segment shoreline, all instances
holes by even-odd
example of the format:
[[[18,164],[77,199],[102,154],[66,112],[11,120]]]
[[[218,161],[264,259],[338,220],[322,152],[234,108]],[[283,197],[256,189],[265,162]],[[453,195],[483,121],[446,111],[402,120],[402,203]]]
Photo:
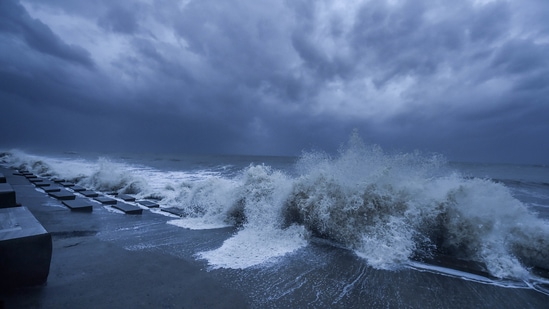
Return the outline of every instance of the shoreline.
[[[414,269],[402,269],[393,271],[377,270],[368,266],[351,252],[322,243],[312,243],[302,250],[267,265],[245,269],[209,269],[206,261],[194,258],[197,252],[217,248],[235,232],[234,228],[203,230],[190,230],[166,223],[174,218],[146,210],[140,215],[125,215],[111,210],[98,203],[94,203],[92,212],[74,212],[63,206],[62,202],[50,197],[32,184],[24,177],[13,175],[14,170],[0,167],[17,193],[17,202],[28,208],[53,238],[53,252],[48,280],[45,285],[0,292],[0,300],[6,308],[56,308],[63,307],[94,308],[118,308],[122,307],[141,308],[161,307],[166,308],[251,308],[266,307],[274,308],[299,307],[386,307],[435,308],[467,307],[488,308],[492,307],[507,308],[522,307],[541,308],[547,304],[549,296],[530,288],[516,288],[502,287]]]
[[[164,223],[171,218],[145,211],[142,215],[127,215],[110,212],[100,205],[94,205],[92,213],[72,212],[60,202],[39,191],[24,177],[12,175],[15,170],[0,168],[16,192],[17,202],[28,208],[53,238],[53,251],[49,274],[46,284],[39,286],[19,288],[7,291],[0,291],[0,300],[6,309],[13,308],[179,308],[244,308],[249,306],[245,295],[228,287],[212,274],[203,270],[204,262],[189,260],[153,250],[128,250],[136,240],[128,231],[134,231],[143,240],[147,237],[153,238],[168,234],[183,238],[186,230]],[[226,231],[217,236],[228,236]]]

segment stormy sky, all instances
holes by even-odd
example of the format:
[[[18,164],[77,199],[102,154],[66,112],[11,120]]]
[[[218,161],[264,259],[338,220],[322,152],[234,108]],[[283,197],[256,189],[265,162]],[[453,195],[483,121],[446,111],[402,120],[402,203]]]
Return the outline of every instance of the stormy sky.
[[[388,151],[409,151],[438,152],[453,160],[549,164],[549,6],[546,0],[478,0],[449,1],[431,0],[302,1],[200,0],[81,1],[65,0],[0,0],[0,148],[55,149],[66,151],[111,151],[181,153],[298,155],[304,150],[336,151],[356,128],[366,143],[379,145]]]

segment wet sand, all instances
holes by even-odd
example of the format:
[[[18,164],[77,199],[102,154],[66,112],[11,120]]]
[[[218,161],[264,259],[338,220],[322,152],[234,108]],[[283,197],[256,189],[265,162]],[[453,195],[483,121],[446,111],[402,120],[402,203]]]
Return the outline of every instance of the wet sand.
[[[235,230],[231,228],[196,231],[181,228],[165,223],[173,218],[144,210],[142,215],[127,215],[114,212],[96,202],[91,213],[72,212],[59,201],[44,194],[24,177],[12,175],[12,170],[0,168],[17,193],[17,202],[28,208],[53,237],[53,252],[49,276],[46,285],[0,292],[0,298],[5,308],[404,308],[547,308],[549,297],[532,289],[506,288],[415,270],[384,271],[372,269],[351,252],[322,243],[314,242],[302,250],[271,264],[243,270],[221,269],[214,270],[208,269],[206,262],[193,257],[197,252],[218,248]]]

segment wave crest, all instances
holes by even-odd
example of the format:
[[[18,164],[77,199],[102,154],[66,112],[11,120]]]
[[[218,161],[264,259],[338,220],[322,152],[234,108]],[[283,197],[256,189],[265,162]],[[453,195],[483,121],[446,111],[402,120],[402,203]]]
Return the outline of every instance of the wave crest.
[[[330,239],[352,249],[374,267],[392,270],[412,259],[427,259],[435,255],[445,255],[464,260],[482,263],[491,275],[500,278],[504,277],[523,278],[528,275],[528,268],[533,266],[549,268],[549,245],[548,241],[549,229],[547,223],[533,215],[524,204],[514,198],[505,186],[487,179],[467,178],[448,170],[440,156],[424,157],[417,153],[393,155],[384,154],[378,147],[368,148],[360,143],[352,142],[348,148],[341,151],[339,157],[333,159],[323,155],[313,154],[305,155],[300,164],[305,171],[297,180],[286,205],[286,222],[302,224],[316,236]]]
[[[531,213],[525,204],[516,199],[505,184],[487,179],[465,177],[450,169],[445,159],[439,155],[423,155],[418,152],[399,154],[387,154],[379,147],[365,145],[356,133],[334,158],[321,152],[304,153],[296,164],[294,176],[266,165],[250,165],[237,174],[225,175],[208,171],[162,171],[101,158],[95,162],[65,158],[60,159],[27,155],[19,151],[2,153],[1,161],[13,167],[25,167],[36,173],[46,174],[77,180],[80,184],[96,190],[132,193],[141,198],[157,198],[163,207],[180,207],[189,218],[203,221],[209,226],[221,226],[228,223],[239,227],[238,232],[219,249],[200,255],[213,263],[217,261],[226,267],[249,267],[251,263],[241,263],[247,254],[254,254],[253,264],[294,251],[303,246],[311,236],[326,239],[352,250],[375,268],[394,269],[416,260],[425,261],[441,256],[482,265],[484,271],[495,277],[525,278],[533,266],[549,270],[549,224]],[[221,256],[231,254],[236,265]]]

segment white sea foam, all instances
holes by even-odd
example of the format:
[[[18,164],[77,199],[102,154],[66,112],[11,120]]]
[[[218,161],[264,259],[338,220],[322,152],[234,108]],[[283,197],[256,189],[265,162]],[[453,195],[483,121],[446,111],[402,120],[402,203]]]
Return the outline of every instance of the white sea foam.
[[[549,269],[549,224],[531,213],[526,205],[515,198],[504,184],[487,179],[464,177],[449,169],[444,159],[437,155],[427,156],[416,153],[388,155],[378,147],[365,146],[356,134],[335,158],[322,153],[306,153],[300,158],[293,176],[265,165],[250,165],[237,174],[224,175],[218,170],[181,170],[161,171],[147,166],[101,158],[96,161],[34,156],[15,151],[3,156],[1,160],[12,167],[24,167],[36,173],[49,174],[74,180],[94,190],[133,193],[139,198],[154,198],[164,207],[178,207],[185,214],[185,218],[169,221],[170,224],[193,229],[207,229],[230,225],[239,226],[239,231],[219,248],[197,254],[213,267],[243,268],[257,265],[292,252],[306,245],[310,234],[332,241],[352,250],[372,267],[386,269],[402,267],[411,261],[440,254],[479,263],[494,277],[524,279],[529,276],[529,269],[534,266]],[[535,190],[544,190],[542,184]]]
[[[513,280],[509,280],[495,279],[458,270],[445,267],[431,265],[423,263],[417,262],[409,262],[407,266],[410,268],[424,272],[430,272],[434,273],[476,282],[486,284],[509,288],[530,288],[531,283],[527,282]]]
[[[184,228],[187,228],[193,230],[219,229],[220,228],[230,227],[231,225],[226,223],[222,221],[213,221],[202,218],[183,218],[181,219],[177,219],[168,221],[167,223],[173,225]]]
[[[264,229],[248,228],[242,230],[224,242],[220,248],[213,250],[199,253],[196,255],[200,258],[206,259],[213,268],[225,268],[242,269],[262,264],[295,251],[303,247],[307,244],[306,237],[307,232],[300,226],[292,226],[286,229],[274,229],[268,227]]]
[[[206,259],[213,268],[245,268],[264,263],[276,257],[283,256],[305,246],[307,233],[303,226],[293,225],[283,229],[282,212],[285,201],[291,189],[291,182],[286,175],[278,171],[274,171],[268,167],[261,165],[248,167],[239,178],[240,186],[236,188],[237,204],[231,211],[236,213],[238,217],[244,218],[243,229],[229,239],[225,241],[221,247],[211,251],[198,253],[198,257]]]

